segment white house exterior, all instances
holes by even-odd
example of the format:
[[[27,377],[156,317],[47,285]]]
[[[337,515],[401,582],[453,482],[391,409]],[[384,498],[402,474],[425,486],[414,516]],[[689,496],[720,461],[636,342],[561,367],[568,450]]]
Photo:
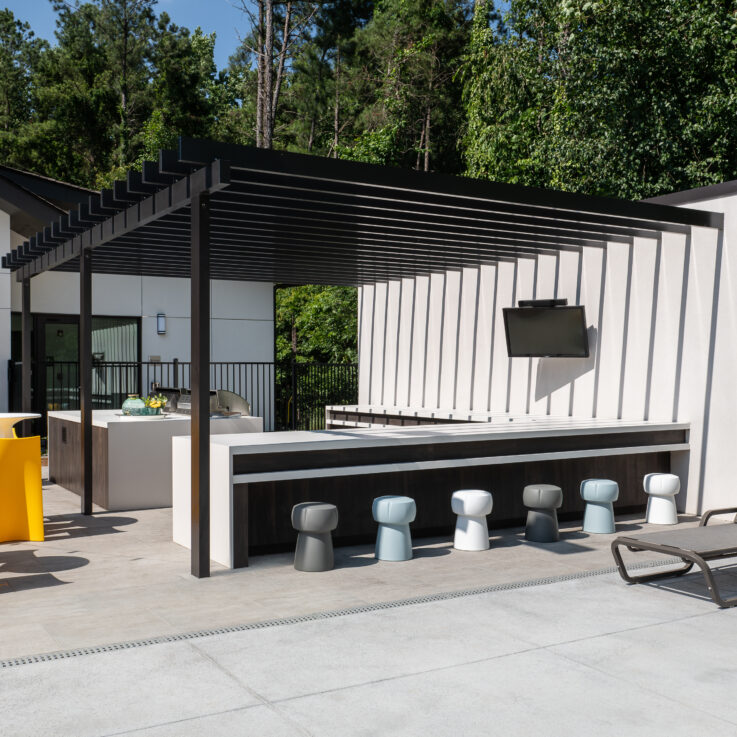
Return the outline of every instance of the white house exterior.
[[[689,234],[665,231],[659,239],[633,238],[631,243],[613,243],[445,273],[363,286],[359,294],[359,405],[386,408],[440,409],[457,413],[554,415],[642,420],[690,421],[690,453],[673,454],[672,463],[685,488],[678,498],[684,511],[698,513],[706,508],[735,505],[734,464],[737,400],[737,181],[660,198],[658,202],[725,213],[724,230],[692,227]],[[501,309],[531,298],[567,298],[569,303],[585,305],[592,355],[587,359],[508,357]]]
[[[137,335],[132,339],[130,330],[126,334],[129,346],[107,356],[107,360],[190,361],[190,292],[188,279],[94,274],[92,281],[92,316],[128,318]],[[211,360],[226,362],[270,362],[274,360],[274,286],[261,282],[213,281],[211,287]],[[91,191],[0,166],[0,249],[5,253],[21,244],[77,202],[86,201]],[[64,272],[48,272],[33,278],[31,289],[31,311],[34,317],[68,316],[76,322],[79,314],[79,274]],[[11,328],[13,314],[21,312],[21,286],[7,270],[0,270],[0,411],[8,410],[8,362],[11,358]],[[157,332],[157,315],[165,315],[166,331],[163,335]],[[101,335],[96,339],[104,342],[105,338]]]

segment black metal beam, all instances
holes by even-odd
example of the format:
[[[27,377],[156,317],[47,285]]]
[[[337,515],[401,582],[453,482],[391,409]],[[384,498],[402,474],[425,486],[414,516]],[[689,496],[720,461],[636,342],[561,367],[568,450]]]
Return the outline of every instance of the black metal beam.
[[[199,578],[210,576],[210,464],[209,399],[210,325],[210,269],[209,218],[210,194],[206,191],[198,191],[192,195],[191,214],[191,365],[190,374],[192,398],[191,433],[191,574]]]
[[[80,459],[83,483],[81,502],[81,510],[84,515],[92,515],[93,484],[92,467],[92,340],[91,314],[92,292],[92,252],[86,248],[82,253],[79,262],[80,284],[79,350],[80,382],[80,427],[81,431],[80,446],[81,455]]]
[[[21,385],[21,408],[23,412],[31,413],[32,409],[32,327],[31,300],[31,279],[23,279],[22,288],[21,332],[22,330],[21,367],[22,376]],[[23,426],[23,436],[29,436],[31,431],[30,421],[24,421]]]

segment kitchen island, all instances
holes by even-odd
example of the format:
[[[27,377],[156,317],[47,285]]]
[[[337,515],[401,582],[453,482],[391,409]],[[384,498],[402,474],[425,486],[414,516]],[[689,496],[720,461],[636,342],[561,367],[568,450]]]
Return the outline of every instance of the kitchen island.
[[[578,490],[583,479],[600,476],[618,481],[620,493],[615,509],[619,514],[644,510],[646,500],[641,481],[646,472],[671,472],[671,455],[688,453],[689,423],[656,422],[523,416],[512,417],[501,414],[490,422],[391,428],[268,433],[253,436],[226,434],[211,437],[211,558],[229,567],[246,566],[249,554],[291,549],[297,536],[290,526],[291,505],[310,500],[337,504],[340,520],[333,539],[337,545],[372,541],[377,529],[370,512],[372,499],[383,494],[406,494],[417,501],[417,517],[411,528],[415,537],[451,534],[456,520],[450,509],[450,493],[463,487],[491,490],[495,499],[489,527],[523,524],[526,511],[521,501],[524,485],[543,482],[559,485],[564,493],[561,519],[581,518],[584,506]],[[188,547],[190,536],[190,444],[180,438],[173,438],[173,540]]]
[[[151,417],[124,417],[120,410],[94,410],[92,420],[93,466],[93,502],[107,510],[118,511],[172,506],[172,482],[171,437],[184,435],[189,442],[191,419],[189,415],[172,413]],[[82,488],[80,466],[80,411],[50,411],[48,417],[49,479],[75,493],[81,494]],[[243,416],[218,416],[210,420],[210,431],[213,436],[222,433],[260,433],[263,429],[263,418]]]

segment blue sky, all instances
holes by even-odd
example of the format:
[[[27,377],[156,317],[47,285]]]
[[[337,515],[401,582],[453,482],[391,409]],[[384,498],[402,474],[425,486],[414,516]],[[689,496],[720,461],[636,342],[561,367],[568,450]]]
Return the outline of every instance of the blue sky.
[[[234,0],[159,0],[157,8],[159,12],[166,12],[177,25],[185,26],[192,30],[199,26],[207,33],[216,32],[215,60],[218,68],[226,67],[228,58],[238,45],[238,31],[244,34],[249,22],[241,11],[234,7]],[[29,22],[35,34],[53,43],[56,17],[48,0],[5,0],[4,6],[12,11],[17,19]]]

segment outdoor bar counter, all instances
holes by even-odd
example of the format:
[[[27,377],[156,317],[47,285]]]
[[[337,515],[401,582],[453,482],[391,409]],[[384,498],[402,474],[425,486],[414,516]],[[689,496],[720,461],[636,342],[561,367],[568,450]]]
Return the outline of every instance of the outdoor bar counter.
[[[289,522],[292,505],[306,500],[336,503],[340,521],[332,539],[339,545],[372,542],[377,528],[371,513],[372,498],[385,494],[406,494],[417,501],[417,519],[411,526],[415,538],[451,534],[456,520],[450,509],[450,495],[455,489],[478,488],[492,491],[494,502],[489,528],[522,524],[526,513],[521,500],[524,485],[538,481],[559,485],[564,491],[561,519],[582,517],[584,505],[578,492],[581,480],[599,476],[617,481],[621,490],[614,510],[621,514],[644,510],[646,499],[641,482],[646,473],[671,471],[671,453],[688,453],[689,423],[672,423],[501,415],[493,422],[392,428],[221,435],[211,437],[211,558],[227,567],[247,566],[249,554],[290,550],[297,537]],[[190,444],[187,438],[173,438],[173,536],[175,541],[189,547],[190,533]]]
[[[171,506],[171,437],[182,434],[189,441],[191,419],[190,415],[171,413],[156,417],[123,417],[119,410],[94,410],[92,420],[93,454],[93,501],[104,509],[118,511]],[[48,413],[49,478],[78,495],[82,489],[80,467],[80,411],[53,411]],[[210,423],[210,434],[227,433],[255,433],[263,430],[262,417],[214,417]]]

